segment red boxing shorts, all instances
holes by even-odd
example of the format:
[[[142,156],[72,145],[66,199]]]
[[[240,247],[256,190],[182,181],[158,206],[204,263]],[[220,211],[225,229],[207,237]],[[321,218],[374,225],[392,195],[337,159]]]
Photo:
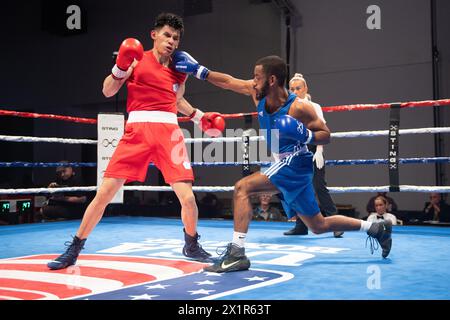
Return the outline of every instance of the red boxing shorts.
[[[120,178],[126,179],[126,183],[134,181],[144,182],[147,174],[149,163],[153,162],[162,173],[167,184],[171,184],[175,182],[186,181],[194,181],[194,177],[188,156],[182,132],[178,125],[175,113],[155,111],[135,111],[130,113],[125,129],[125,132],[112,156],[103,177]]]

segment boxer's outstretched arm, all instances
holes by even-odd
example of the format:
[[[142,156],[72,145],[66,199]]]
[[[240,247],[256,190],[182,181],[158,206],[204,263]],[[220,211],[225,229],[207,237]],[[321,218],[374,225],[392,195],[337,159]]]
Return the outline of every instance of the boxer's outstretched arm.
[[[210,70],[206,80],[212,84],[219,87],[227,90],[231,90],[238,93],[246,95],[254,95],[253,80],[244,80],[235,78],[231,75]]]
[[[183,51],[176,51],[173,57],[173,64],[175,69],[180,72],[190,74],[201,80],[206,80],[215,85],[221,88],[233,91],[242,94],[251,96],[257,105],[256,94],[253,85],[253,80],[244,80],[235,78],[230,75],[218,72],[212,71],[201,65],[189,54]]]

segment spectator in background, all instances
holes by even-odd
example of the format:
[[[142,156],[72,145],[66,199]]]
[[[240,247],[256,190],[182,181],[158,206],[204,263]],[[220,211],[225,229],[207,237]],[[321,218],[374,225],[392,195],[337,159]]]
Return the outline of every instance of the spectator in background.
[[[175,192],[171,191],[167,191],[169,192],[163,192],[161,197],[159,201],[161,205],[166,206],[180,206],[180,203],[177,196]]]
[[[387,201],[387,209],[386,207],[387,212],[396,213],[397,213],[398,208],[396,203],[395,202],[392,198],[387,196],[387,192],[378,192],[377,195],[369,199],[369,200],[366,207],[367,212],[369,215],[374,212],[376,212],[375,203],[375,199],[380,196],[384,197]]]
[[[430,197],[430,201],[425,203],[425,206],[423,210],[424,215],[422,220],[427,221],[450,222],[450,207],[442,198],[441,193],[431,193]]]
[[[278,208],[271,206],[270,202],[271,202],[272,195],[268,194],[262,194],[258,196],[259,201],[258,205],[254,208],[253,213],[253,220],[268,221],[287,221],[287,217],[282,214]]]
[[[396,216],[391,213],[390,214],[387,210],[388,206],[389,205],[387,199],[382,196],[377,196],[374,200],[375,212],[370,213],[370,214],[367,219],[368,222],[378,222],[382,220],[390,220],[392,223],[392,225],[397,225],[397,220]]]
[[[206,193],[204,197],[200,200],[199,205],[199,211],[207,217],[214,217],[221,216],[222,214],[223,205],[222,203],[215,194],[211,193]]]
[[[39,213],[35,215],[35,222],[39,222],[43,220],[74,219],[78,219],[82,217],[86,206],[87,198],[86,196],[76,192],[67,192],[65,193],[57,193],[49,197],[47,203],[40,209]],[[67,161],[61,161],[61,166],[57,167],[56,172],[56,179],[48,185],[48,188],[56,188],[80,186],[80,185],[73,168],[69,165]]]

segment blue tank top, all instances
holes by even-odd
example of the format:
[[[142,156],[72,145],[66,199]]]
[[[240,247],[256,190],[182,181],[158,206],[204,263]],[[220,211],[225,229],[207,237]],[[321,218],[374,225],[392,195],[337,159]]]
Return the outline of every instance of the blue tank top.
[[[266,140],[269,150],[275,154],[296,153],[304,154],[309,152],[306,145],[289,139],[278,139],[278,149],[276,143],[276,137],[272,137],[271,129],[273,128],[275,119],[288,114],[290,107],[297,97],[294,93],[290,93],[284,105],[275,112],[271,114],[267,112],[265,108],[266,102],[266,98],[261,99],[257,106],[259,124],[261,129],[263,129],[263,134]]]

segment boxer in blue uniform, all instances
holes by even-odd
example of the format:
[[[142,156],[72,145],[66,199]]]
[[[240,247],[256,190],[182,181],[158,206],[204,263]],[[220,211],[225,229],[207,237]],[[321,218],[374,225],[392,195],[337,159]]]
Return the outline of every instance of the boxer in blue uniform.
[[[266,98],[261,99],[258,103],[257,107],[259,124],[264,133],[267,143],[277,161],[263,173],[280,192],[281,203],[289,219],[296,216],[296,212],[300,212],[306,215],[315,215],[320,211],[316,200],[312,182],[313,172],[312,159],[313,155],[308,149],[303,139],[312,139],[314,133],[310,131],[300,122],[288,115],[291,106],[296,99],[296,95],[291,93],[287,98],[286,102],[275,113],[269,113],[265,108],[266,102]],[[273,141],[274,138],[278,141],[278,150],[273,150],[273,145],[277,146]]]
[[[256,61],[253,80],[242,80],[223,73],[212,71],[201,65],[187,53],[182,51],[174,53],[174,64],[176,69],[207,81],[219,87],[246,95],[251,96],[258,110],[258,119],[262,129],[267,129],[266,136],[268,146],[272,148],[278,142],[279,150],[271,150],[276,161],[265,173],[258,172],[243,178],[236,183],[233,197],[234,209],[234,230],[233,239],[219,260],[203,270],[211,272],[226,272],[244,270],[250,268],[250,262],[245,253],[245,241],[252,215],[251,196],[263,193],[280,194],[283,206],[288,216],[298,215],[314,234],[337,231],[362,231],[381,245],[383,258],[387,257],[391,249],[392,241],[392,225],[387,221],[373,223],[340,215],[325,217],[321,214],[316,200],[312,183],[313,173],[312,153],[308,151],[306,144],[327,144],[330,140],[330,131],[323,121],[319,119],[313,107],[309,101],[297,98],[294,94],[289,94],[286,88],[287,70],[286,63],[278,56],[267,56]]]

